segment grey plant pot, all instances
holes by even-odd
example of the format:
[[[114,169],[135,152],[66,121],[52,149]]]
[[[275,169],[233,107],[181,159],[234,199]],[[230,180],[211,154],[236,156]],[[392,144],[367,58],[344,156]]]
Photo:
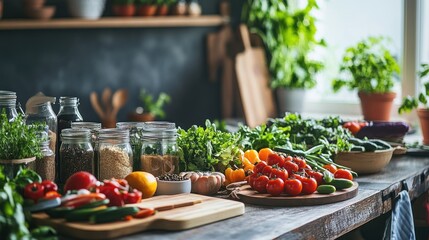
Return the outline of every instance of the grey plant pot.
[[[277,92],[278,105],[279,115],[283,116],[285,112],[300,113],[302,113],[304,105],[304,101],[306,93],[306,89],[288,89],[280,88],[276,90]]]
[[[105,4],[105,0],[68,0],[68,5],[69,11],[71,16],[78,18],[88,19],[91,20],[95,20],[100,18],[104,10]]]

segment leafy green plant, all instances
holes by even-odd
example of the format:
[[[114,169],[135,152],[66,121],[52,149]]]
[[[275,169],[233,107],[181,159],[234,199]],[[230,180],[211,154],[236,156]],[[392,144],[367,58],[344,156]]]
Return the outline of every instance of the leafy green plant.
[[[144,112],[150,113],[151,114],[155,117],[165,118],[165,113],[163,109],[163,108],[165,104],[170,102],[171,101],[170,96],[163,92],[159,94],[158,98],[155,100],[153,96],[154,95],[149,94],[145,89],[141,89],[140,94],[140,99],[143,105]]]
[[[356,89],[363,92],[370,93],[386,93],[391,92],[394,84],[393,78],[400,72],[400,68],[397,62],[385,45],[387,40],[386,38],[380,37],[370,37],[357,43],[357,45],[347,49],[343,58],[340,68],[340,72],[348,74],[350,78],[340,78],[333,80],[332,84],[334,92],[338,92],[341,88],[346,87],[351,90]]]
[[[33,157],[41,157],[42,153],[40,149],[40,144],[45,140],[39,136],[40,131],[42,130],[41,125],[26,125],[22,115],[19,115],[15,120],[10,122],[7,117],[7,115],[3,112],[0,117],[0,149],[3,149],[0,152],[0,159],[7,160],[17,159],[21,159]]]
[[[262,38],[267,50],[267,57],[269,64],[269,69],[272,77],[271,88],[313,88],[316,84],[315,75],[324,67],[323,63],[315,60],[310,57],[310,53],[317,47],[325,46],[325,41],[316,39],[316,35],[315,17],[311,14],[313,10],[319,8],[315,0],[308,0],[306,7],[301,9],[294,7],[291,0],[248,0],[243,9],[242,18],[249,26],[251,31],[257,33]]]
[[[416,108],[418,108],[419,104],[423,105],[423,109],[424,108],[428,109],[429,107],[428,103],[429,91],[429,82],[424,83],[424,91],[419,94],[418,97],[414,97],[408,96],[407,97],[403,99],[402,103],[398,110],[399,115],[400,114],[405,112],[409,112],[412,110]],[[419,78],[423,78],[429,74],[429,64],[421,64],[421,69],[419,73]]]

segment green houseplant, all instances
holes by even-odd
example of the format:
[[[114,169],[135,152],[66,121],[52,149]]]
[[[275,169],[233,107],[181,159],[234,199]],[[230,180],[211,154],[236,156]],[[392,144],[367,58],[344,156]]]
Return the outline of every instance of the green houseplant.
[[[137,15],[146,17],[153,16],[156,14],[157,10],[157,1],[160,1],[158,0],[137,0]]]
[[[42,153],[40,147],[40,145],[45,139],[39,136],[42,129],[40,125],[26,125],[22,115],[20,115],[12,121],[8,120],[6,113],[2,112],[0,116],[0,164],[3,165],[3,170],[6,176],[13,178],[20,168],[35,160],[36,157],[41,157]]]
[[[333,80],[332,84],[334,92],[338,92],[341,88],[346,87],[351,90],[357,90],[361,103],[362,110],[365,120],[374,120],[389,121],[393,99],[397,96],[392,90],[394,83],[394,78],[400,71],[399,65],[386,46],[387,39],[382,37],[370,37],[359,42],[355,46],[347,48],[343,57],[340,72],[346,77]]]
[[[112,3],[112,10],[114,14],[114,15],[118,16],[129,17],[134,15],[136,11],[135,5],[134,4],[134,0],[114,0]]]
[[[315,0],[309,0],[304,8],[300,8],[294,5],[294,1],[286,0],[268,0],[264,1],[254,0],[248,0],[243,9],[242,18],[249,26],[251,32],[256,33],[261,37],[265,45],[267,52],[267,59],[271,76],[271,87],[277,91],[280,112],[292,107],[285,104],[289,102],[302,103],[301,99],[303,98],[304,90],[312,88],[316,85],[316,80],[314,76],[324,68],[323,63],[311,58],[310,53],[317,47],[321,47],[325,46],[325,41],[316,39],[316,28],[315,24],[316,18],[311,14],[318,6]],[[298,92],[299,98],[292,97],[290,91]],[[291,100],[284,98],[291,95]],[[302,104],[296,109],[302,108]]]
[[[169,12],[170,7],[178,1],[176,0],[157,0],[157,10],[156,14],[159,16],[166,16]]]
[[[142,106],[136,109],[135,113],[130,114],[129,118],[133,121],[152,121],[158,118],[165,118],[165,112],[163,108],[165,104],[170,102],[171,100],[170,96],[162,91],[156,100],[153,95],[149,93],[144,89],[141,89],[139,97],[142,104]]]
[[[403,99],[402,103],[398,110],[398,113],[401,114],[405,112],[409,112],[414,109],[417,109],[417,111],[423,136],[423,144],[429,145],[429,106],[428,102],[429,94],[429,82],[424,83],[424,90],[416,97],[407,96],[407,97]],[[419,73],[419,78],[423,78],[429,75],[429,64],[422,64],[421,69]]]

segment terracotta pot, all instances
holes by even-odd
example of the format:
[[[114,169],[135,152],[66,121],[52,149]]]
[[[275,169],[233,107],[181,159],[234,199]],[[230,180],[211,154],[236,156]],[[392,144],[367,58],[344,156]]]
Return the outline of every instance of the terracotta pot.
[[[119,16],[125,17],[129,17],[134,16],[135,12],[136,12],[136,8],[135,8],[134,4],[129,4],[127,5],[113,5],[112,8],[114,15]]]
[[[423,144],[425,145],[429,145],[429,110],[420,108],[421,109],[417,109],[417,113],[419,118],[421,129],[423,137]]]
[[[164,4],[157,7],[157,13],[155,13],[159,16],[166,16],[168,14],[169,10],[169,9],[168,5]]]
[[[371,93],[359,92],[358,95],[360,99],[361,103],[362,114],[363,114],[365,120],[370,121],[390,121],[390,116],[391,110],[394,98],[396,97],[396,93],[391,92],[387,93]]]
[[[39,9],[43,7],[45,3],[45,0],[25,0],[24,2],[24,6],[26,10],[32,10]]]
[[[53,6],[48,6],[37,9],[31,9],[33,10],[27,9],[27,16],[34,19],[42,20],[46,20],[51,19],[54,15],[56,8]]]
[[[156,14],[157,10],[157,6],[155,5],[139,5],[137,9],[137,15],[142,16],[147,16],[145,17],[154,16]]]
[[[140,114],[133,112],[129,114],[128,115],[128,119],[129,121],[138,122],[143,122],[154,121],[155,119],[155,118],[152,114],[146,113]]]
[[[0,0],[0,20],[2,18],[3,8],[3,0]]]

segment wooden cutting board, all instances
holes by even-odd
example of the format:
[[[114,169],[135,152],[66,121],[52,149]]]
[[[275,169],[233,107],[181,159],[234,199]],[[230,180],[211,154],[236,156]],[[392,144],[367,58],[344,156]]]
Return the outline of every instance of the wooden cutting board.
[[[247,26],[242,24],[239,28],[244,47],[244,52],[237,54],[236,59],[236,66],[237,80],[246,123],[251,128],[266,122],[267,118],[276,116],[276,112],[272,90],[269,86],[269,80],[270,80],[264,48],[256,48],[251,46],[249,32]]]
[[[244,214],[244,204],[239,202],[217,198],[194,194],[181,194],[177,195],[167,195],[159,196],[144,200],[140,203],[134,205],[145,208],[156,208],[162,206],[175,205],[192,201],[202,201],[194,205],[159,212],[153,216],[143,219],[133,219],[130,221],[121,221],[103,224],[91,224],[87,222],[70,223],[62,219],[51,219],[44,213],[33,214],[33,218],[38,225],[48,225],[54,227],[58,232],[75,238],[88,239],[110,239],[151,229],[168,230],[183,230],[226,219]]]
[[[236,188],[231,195],[235,198],[237,198],[241,201],[246,203],[258,205],[277,206],[306,206],[319,205],[337,202],[346,200],[352,198],[356,196],[358,192],[358,183],[354,181],[354,185],[350,188],[342,190],[338,190],[331,194],[323,194],[315,193],[307,195],[292,196],[283,195],[277,196],[279,197],[274,197],[269,194],[261,194],[254,190],[247,184],[240,187]]]

